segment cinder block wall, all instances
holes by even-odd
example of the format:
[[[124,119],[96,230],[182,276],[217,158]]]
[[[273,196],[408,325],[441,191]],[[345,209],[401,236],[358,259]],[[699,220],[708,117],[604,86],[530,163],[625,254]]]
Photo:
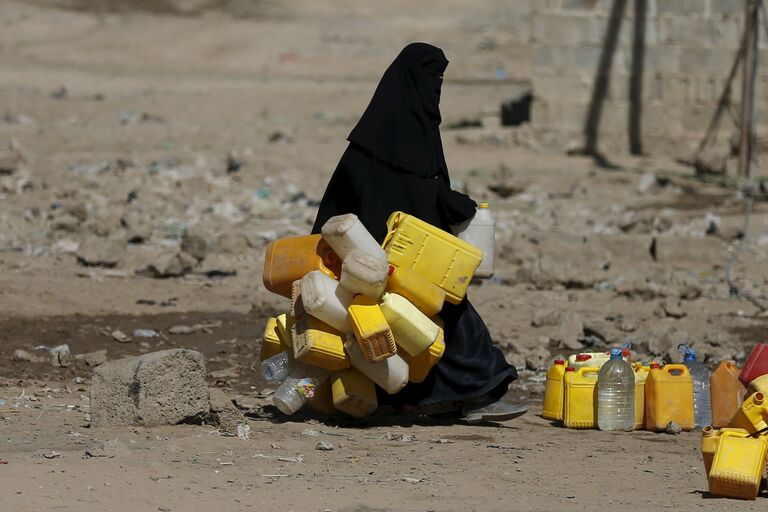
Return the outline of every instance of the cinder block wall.
[[[533,0],[531,17],[532,81],[535,98],[532,117],[535,128],[550,132],[566,143],[584,145],[587,119],[598,120],[595,135],[599,151],[629,151],[632,119],[644,151],[667,150],[677,154],[689,153],[705,131],[719,99],[741,43],[745,0]],[[765,128],[768,121],[768,53],[762,51],[758,83],[758,128]],[[726,116],[721,137],[726,139],[736,129],[732,116]],[[741,74],[733,83],[732,101],[739,103],[741,94]],[[640,88],[634,90],[635,103],[630,85],[633,76],[639,78]],[[613,37],[615,48],[611,59],[607,59],[607,49]],[[605,86],[605,95],[596,94],[595,87]],[[768,49],[765,34],[761,33],[763,47]]]

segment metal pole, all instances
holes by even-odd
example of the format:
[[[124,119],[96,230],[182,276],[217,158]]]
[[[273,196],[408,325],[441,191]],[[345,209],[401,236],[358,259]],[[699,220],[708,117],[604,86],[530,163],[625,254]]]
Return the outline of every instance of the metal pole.
[[[750,163],[752,155],[752,148],[754,129],[754,92],[756,55],[758,14],[757,9],[757,0],[746,0],[745,15],[745,43],[744,47],[745,51],[742,91],[740,130],[739,161],[739,177],[746,178],[750,173]]]

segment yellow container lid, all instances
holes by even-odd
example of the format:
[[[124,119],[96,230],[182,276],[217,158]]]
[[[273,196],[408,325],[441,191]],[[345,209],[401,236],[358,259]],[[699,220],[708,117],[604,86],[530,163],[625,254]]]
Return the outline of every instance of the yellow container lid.
[[[478,208],[482,209],[486,209],[489,208],[489,203],[487,202],[482,202],[478,204]]]

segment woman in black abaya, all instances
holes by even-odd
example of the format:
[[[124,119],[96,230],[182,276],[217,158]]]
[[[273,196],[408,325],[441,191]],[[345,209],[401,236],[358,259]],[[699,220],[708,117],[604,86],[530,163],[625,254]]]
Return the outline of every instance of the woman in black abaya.
[[[474,216],[476,203],[467,196],[451,189],[439,131],[440,118],[439,103],[443,75],[448,63],[441,49],[424,43],[414,43],[405,47],[385,72],[368,107],[348,138],[350,143],[331,179],[323,197],[312,232],[319,233],[324,223],[335,215],[355,213],[374,237],[381,243],[387,232],[386,221],[393,211],[402,211],[449,232],[450,227]],[[396,395],[379,394],[381,403],[416,405],[426,414],[456,414],[471,422],[510,419],[525,412],[526,408],[499,401],[517,375],[515,369],[507,364],[501,352],[493,346],[489,331],[467,298],[456,306],[446,302],[440,314],[445,323],[446,352],[423,383],[409,385]]]

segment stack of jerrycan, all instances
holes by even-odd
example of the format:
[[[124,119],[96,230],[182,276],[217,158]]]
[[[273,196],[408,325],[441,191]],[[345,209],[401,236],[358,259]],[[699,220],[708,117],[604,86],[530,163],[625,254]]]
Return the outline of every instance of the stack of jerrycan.
[[[272,242],[267,249],[263,281],[268,290],[290,299],[290,312],[268,320],[261,349],[262,369],[267,382],[280,384],[273,397],[274,405],[285,414],[294,414],[305,404],[327,415],[339,411],[354,417],[364,417],[377,409],[377,387],[389,394],[396,394],[409,382],[422,382],[443,355],[445,348],[443,325],[438,315],[445,301],[459,303],[483,258],[483,251],[412,216],[396,211],[388,221],[389,232],[383,244],[379,245],[354,214],[346,214],[329,219],[318,235],[284,238]]]
[[[768,370],[768,344],[757,344],[740,372],[733,361],[722,361],[710,377],[712,425],[705,426],[702,432],[701,451],[711,494],[724,497],[754,500],[759,492],[764,472],[768,447]]]

